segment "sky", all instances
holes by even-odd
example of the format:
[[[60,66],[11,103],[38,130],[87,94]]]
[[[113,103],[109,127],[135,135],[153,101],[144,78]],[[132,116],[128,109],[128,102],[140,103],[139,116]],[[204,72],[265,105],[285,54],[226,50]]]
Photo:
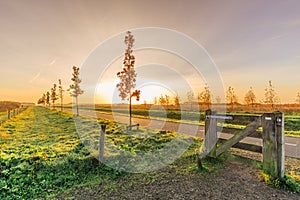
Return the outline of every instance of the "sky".
[[[80,97],[80,101],[86,103],[94,100],[99,103],[118,102],[116,87],[116,73],[122,69],[122,52],[127,48],[122,40],[127,30],[132,30],[136,43],[134,50],[138,75],[137,87],[142,90],[141,101],[151,102],[153,97],[162,94],[181,95],[183,100],[186,92],[191,89],[196,93],[201,91],[207,82],[205,73],[197,74],[194,65],[182,56],[168,51],[137,48],[149,41],[154,42],[160,39],[138,30],[148,27],[156,27],[173,31],[181,34],[197,43],[208,56],[202,57],[187,51],[187,55],[192,55],[192,59],[197,59],[207,63],[211,60],[210,64],[218,73],[217,81],[221,81],[223,86],[218,88],[223,91],[231,85],[242,103],[245,94],[251,86],[259,101],[264,99],[264,90],[271,80],[282,103],[294,103],[300,87],[299,75],[300,71],[300,1],[296,0],[217,0],[205,1],[200,0],[190,1],[167,0],[139,1],[54,0],[50,1],[42,0],[0,0],[0,100],[9,100],[25,102],[35,102],[56,83],[61,79],[65,90],[71,83],[72,66],[76,65],[82,69],[82,83],[86,92]],[[89,66],[90,60],[98,49],[104,46],[112,38],[117,38],[120,44],[109,45],[107,52],[97,56],[97,63],[110,63],[105,66]],[[109,62],[105,60],[116,49],[117,55]],[[99,77],[96,82],[89,82],[96,73]],[[65,102],[72,102],[66,91],[65,96]],[[170,49],[175,47],[177,43],[170,43]],[[214,97],[223,95],[215,93]],[[212,80],[209,84],[214,84]]]

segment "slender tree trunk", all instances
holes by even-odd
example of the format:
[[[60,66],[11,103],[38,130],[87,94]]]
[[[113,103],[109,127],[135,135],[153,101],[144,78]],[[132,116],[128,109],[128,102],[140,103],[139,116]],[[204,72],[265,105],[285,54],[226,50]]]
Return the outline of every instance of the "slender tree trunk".
[[[78,97],[76,95],[76,104],[77,116],[79,116],[79,112],[78,103]]]
[[[130,94],[129,103],[129,123],[130,129],[129,129],[131,132],[132,124],[132,111],[131,100],[131,96]]]
[[[63,110],[63,98],[61,96],[61,113]]]

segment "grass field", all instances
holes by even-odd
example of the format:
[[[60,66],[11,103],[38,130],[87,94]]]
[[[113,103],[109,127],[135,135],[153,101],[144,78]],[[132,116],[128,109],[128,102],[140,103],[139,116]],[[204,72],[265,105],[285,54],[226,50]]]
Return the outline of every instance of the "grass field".
[[[100,144],[97,140],[99,133],[98,127],[91,126],[93,123],[91,119],[82,117],[75,120],[80,120],[80,124],[77,129],[86,133],[80,139],[77,134],[72,115],[49,110],[41,107],[30,107],[17,117],[5,122],[0,129],[0,199],[14,199],[23,198],[27,199],[40,197],[61,192],[76,186],[97,181],[112,179],[120,176],[123,172],[99,164],[92,154],[97,154],[98,145],[90,145],[91,152],[81,143],[88,142],[94,144]],[[118,163],[120,170],[126,170],[125,166],[129,169],[134,166],[128,165],[120,165],[120,159],[124,163],[132,163],[132,159],[138,159],[138,153],[144,153],[146,159],[162,159],[163,156],[152,155],[151,152],[158,151],[164,147],[178,135],[174,133],[161,134],[157,132],[149,130],[142,130],[133,134],[125,134],[123,131],[124,125],[114,122],[106,120],[100,120],[99,123],[108,125],[106,141],[105,145],[114,147],[118,152],[110,152],[106,149],[105,155],[108,163],[118,169]],[[145,160],[141,160],[135,167],[141,169],[147,167]],[[190,142],[192,138],[180,137],[179,142]],[[194,148],[198,148],[201,143],[199,140],[194,140]],[[175,151],[172,147],[169,151]]]
[[[176,169],[176,174],[182,174],[190,177],[190,171],[197,171],[197,166],[195,160],[195,154],[200,148],[202,141],[198,139],[192,138],[171,132],[164,134],[154,130],[143,129],[129,133],[124,132],[125,125],[107,120],[97,120],[85,117],[74,117],[70,114],[58,112],[41,107],[30,107],[16,117],[5,122],[0,128],[0,199],[36,199],[61,193],[83,186],[105,184],[100,195],[107,198],[110,194],[118,192],[117,186],[124,182],[135,185],[136,179],[144,184],[148,181],[156,180],[143,173],[138,174],[129,182],[123,177],[132,177],[126,171],[148,171],[156,166],[150,163],[163,163],[162,167],[167,166],[167,173],[163,175],[167,178],[170,170]],[[105,144],[105,165],[99,164],[99,161],[94,157],[98,155],[99,143],[99,130],[98,123],[107,125]],[[300,182],[300,169],[292,163],[287,168],[287,173]],[[207,171],[212,171],[223,166],[222,162],[204,160]],[[180,156],[177,151],[181,145],[190,147]],[[175,160],[167,156],[178,153]],[[158,170],[155,176],[162,175]],[[80,138],[77,132],[81,133]],[[87,143],[87,147],[82,144]],[[297,166],[298,161],[294,161]],[[167,145],[173,142],[171,146]]]

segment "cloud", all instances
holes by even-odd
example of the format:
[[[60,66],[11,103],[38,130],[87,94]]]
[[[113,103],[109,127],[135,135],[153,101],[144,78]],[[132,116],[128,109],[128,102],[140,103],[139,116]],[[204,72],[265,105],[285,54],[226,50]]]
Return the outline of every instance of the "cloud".
[[[51,66],[55,64],[57,60],[57,58],[53,59],[49,64],[49,66]]]
[[[296,18],[298,19],[293,19],[288,21],[284,23],[283,24],[289,27],[295,27],[300,26],[300,18]]]
[[[40,72],[36,74],[29,82],[32,83],[41,75],[41,72]]]
[[[281,38],[285,36],[284,34],[280,35],[276,35],[269,38],[266,40],[275,40]]]

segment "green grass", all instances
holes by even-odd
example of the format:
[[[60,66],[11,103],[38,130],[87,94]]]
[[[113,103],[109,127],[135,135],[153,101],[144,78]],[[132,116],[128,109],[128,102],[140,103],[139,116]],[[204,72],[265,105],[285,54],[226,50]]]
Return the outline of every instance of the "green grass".
[[[37,199],[71,190],[77,187],[94,184],[96,188],[101,183],[105,183],[103,194],[109,198],[109,194],[118,191],[118,183],[120,179],[130,180],[131,174],[125,172],[133,169],[137,171],[153,169],[152,163],[161,163],[165,166],[176,169],[176,173],[189,175],[190,171],[198,171],[195,159],[195,155],[203,141],[172,132],[162,133],[158,131],[143,129],[125,133],[125,125],[107,120],[98,120],[87,117],[75,117],[71,114],[57,112],[40,107],[30,107],[13,119],[6,121],[0,129],[0,199]],[[99,148],[99,124],[107,124],[105,143],[105,163],[110,166],[100,165],[98,161],[94,156],[98,156]],[[205,174],[223,166],[222,158],[203,161],[205,171],[198,172]],[[163,176],[168,176],[168,172],[162,174],[158,171],[154,171],[144,181],[155,181]],[[189,146],[188,150],[174,160],[166,155],[176,154],[180,146]],[[142,180],[146,175],[141,173],[134,177]],[[129,183],[135,185],[134,178]],[[85,146],[82,144],[90,144]]]
[[[157,131],[149,130],[142,130],[129,133],[124,132],[125,125],[107,120],[100,120],[96,122],[102,124],[107,124],[106,138],[105,143],[105,155],[106,163],[115,168],[99,164],[98,160],[94,157],[99,153],[99,128],[93,119],[86,117],[73,118],[73,115],[54,111],[39,107],[30,107],[15,118],[6,121],[0,129],[0,199],[32,199],[42,197],[59,193],[72,188],[76,186],[85,185],[98,181],[107,181],[118,177],[125,174],[121,171],[133,169],[143,170],[153,166],[146,161],[152,160],[154,163],[158,161],[167,164],[173,161],[166,157],[164,152],[171,153],[176,153],[176,148],[167,147],[170,142],[175,141],[174,145],[190,144],[194,139],[174,133],[170,132],[163,134]],[[78,138],[77,130],[82,134]],[[75,127],[74,120],[77,122],[77,129]],[[90,144],[86,148],[83,143]],[[198,139],[197,144],[201,143]],[[153,152],[159,152],[154,155]],[[138,156],[142,153],[143,156]]]
[[[298,193],[300,193],[300,186],[295,180],[295,179],[288,175],[286,175],[282,178],[275,178],[267,174],[262,171],[261,170],[261,175],[266,183],[271,186],[275,188],[286,190]]]
[[[285,133],[290,135],[299,136],[300,138],[300,115],[298,114],[294,115],[286,115],[285,118]]]
[[[143,118],[147,118],[166,119],[164,118],[175,120],[184,120],[195,121],[204,120],[204,112],[185,111],[183,112],[179,110],[158,110],[138,109],[132,109],[132,114],[139,117],[142,116]],[[128,115],[128,110],[126,109],[117,109],[105,108],[97,107],[95,110],[99,112],[105,113],[109,113],[114,112],[123,114]],[[81,108],[89,110],[91,108]]]
[[[7,112],[0,112],[0,121],[5,121],[7,118]]]

